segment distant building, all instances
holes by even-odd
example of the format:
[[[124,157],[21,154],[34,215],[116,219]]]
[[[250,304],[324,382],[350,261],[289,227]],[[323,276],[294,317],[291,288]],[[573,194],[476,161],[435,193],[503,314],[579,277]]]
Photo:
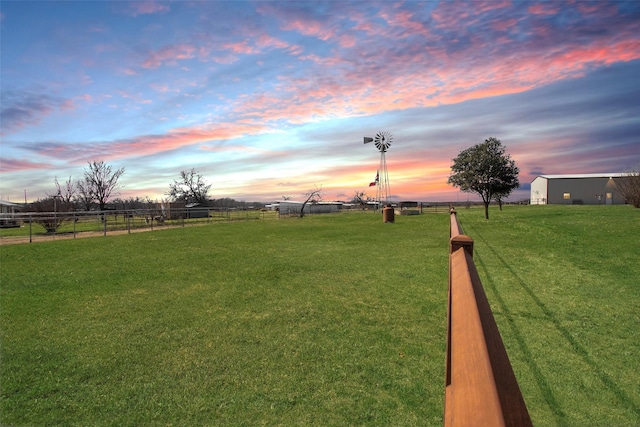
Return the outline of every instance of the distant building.
[[[590,205],[599,204],[626,204],[615,183],[628,175],[623,173],[606,173],[604,174],[582,174],[560,175],[539,175],[531,182],[530,199],[530,204],[586,204]]]
[[[186,210],[187,218],[207,218],[209,215],[209,208],[199,203],[190,203],[185,205]]]
[[[304,210],[304,214],[330,213],[334,213],[343,209],[343,202],[322,202],[312,203],[310,202],[305,205]],[[303,204],[302,202],[292,201],[288,200],[279,202],[279,209],[280,215],[299,215]]]
[[[0,228],[4,228],[17,227],[19,226],[18,222],[15,216],[16,211],[22,207],[19,205],[11,202],[0,200]]]

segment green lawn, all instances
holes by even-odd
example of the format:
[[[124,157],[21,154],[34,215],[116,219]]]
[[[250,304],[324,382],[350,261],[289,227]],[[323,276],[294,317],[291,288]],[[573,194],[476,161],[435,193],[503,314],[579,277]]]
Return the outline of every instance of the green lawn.
[[[465,232],[475,238],[474,259],[534,423],[539,426],[640,426],[640,210],[627,206],[526,206],[505,208],[504,212],[492,211],[490,220],[486,221],[473,210],[460,210],[459,217]]]
[[[381,216],[371,213],[315,216],[274,221],[259,221],[174,229],[137,234],[0,247],[2,258],[2,362],[1,402],[2,424],[19,425],[373,425],[441,424],[444,366],[447,264],[447,214],[404,217],[395,224],[382,224]]]
[[[323,425],[442,425],[448,255],[448,214],[396,217],[396,224],[383,224],[380,214],[356,213],[208,225],[105,237],[0,246],[0,425]],[[640,211],[626,206],[509,206],[502,212],[492,208],[490,221],[484,221],[482,209],[460,209],[459,216],[465,232],[475,239],[475,260],[535,426],[637,425],[640,418],[640,287]]]

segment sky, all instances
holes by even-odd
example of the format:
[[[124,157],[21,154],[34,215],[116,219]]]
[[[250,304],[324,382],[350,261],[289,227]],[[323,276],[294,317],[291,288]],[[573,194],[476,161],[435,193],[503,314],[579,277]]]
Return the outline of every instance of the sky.
[[[273,203],[286,196],[298,201],[307,191],[321,187],[325,200],[350,200],[358,190],[375,197],[375,187],[368,187],[377,174],[380,156],[374,144],[363,144],[363,137],[389,132],[394,138],[386,156],[392,200],[447,201],[478,199],[447,184],[453,159],[462,150],[496,136],[519,167],[521,187],[512,193],[510,200],[528,199],[530,183],[539,174],[626,172],[640,168],[640,1],[343,1],[0,1],[0,199],[18,202],[37,200],[55,192],[55,181],[80,180],[90,161],[103,161],[114,168],[126,168],[117,197],[163,199],[180,172],[195,169],[211,187],[209,197]]]

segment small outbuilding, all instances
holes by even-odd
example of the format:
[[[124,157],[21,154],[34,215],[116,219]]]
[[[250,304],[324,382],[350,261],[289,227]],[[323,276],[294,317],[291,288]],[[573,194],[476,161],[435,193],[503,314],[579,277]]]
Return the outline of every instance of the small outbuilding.
[[[198,218],[207,218],[209,215],[209,208],[199,203],[190,203],[185,205],[186,211],[186,217],[191,219]]]
[[[0,200],[0,228],[5,228],[18,227],[19,225],[17,220],[15,216],[17,210],[20,209],[20,205],[13,203],[8,201]]]
[[[531,183],[531,189],[530,204],[586,204],[590,205],[605,204],[626,204],[625,200],[615,183],[628,175],[623,173],[606,173],[603,174],[539,175]]]
[[[307,214],[330,213],[335,213],[341,211],[343,207],[343,202],[320,202],[314,203],[309,202],[304,207],[304,213]],[[293,201],[287,200],[289,201],[281,201],[279,204],[280,215],[299,215],[302,208],[303,202]]]

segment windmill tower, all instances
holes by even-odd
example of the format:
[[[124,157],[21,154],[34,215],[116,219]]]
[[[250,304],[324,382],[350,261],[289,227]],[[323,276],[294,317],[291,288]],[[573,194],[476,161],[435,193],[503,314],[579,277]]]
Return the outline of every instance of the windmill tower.
[[[364,137],[364,143],[374,142],[380,153],[380,161],[376,177],[375,183],[371,183],[376,185],[376,198],[375,200],[378,208],[382,205],[388,204],[389,202],[390,188],[385,154],[388,150],[393,139],[391,133],[382,131],[377,133],[374,138]]]

